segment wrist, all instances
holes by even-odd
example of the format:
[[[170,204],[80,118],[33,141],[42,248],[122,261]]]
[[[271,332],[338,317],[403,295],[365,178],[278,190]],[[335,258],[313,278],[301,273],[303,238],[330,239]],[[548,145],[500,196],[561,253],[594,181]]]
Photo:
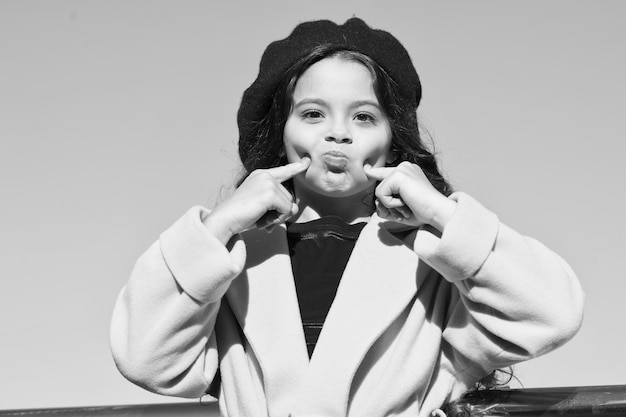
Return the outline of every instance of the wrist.
[[[220,220],[218,215],[215,214],[215,212],[211,212],[203,221],[203,223],[207,231],[216,238],[223,244],[226,245],[234,235],[226,224],[226,222]]]
[[[440,200],[439,198],[437,202],[432,208],[431,211],[430,219],[427,223],[434,227],[441,232],[444,232],[445,227],[452,217],[456,209],[457,202],[442,195]]]

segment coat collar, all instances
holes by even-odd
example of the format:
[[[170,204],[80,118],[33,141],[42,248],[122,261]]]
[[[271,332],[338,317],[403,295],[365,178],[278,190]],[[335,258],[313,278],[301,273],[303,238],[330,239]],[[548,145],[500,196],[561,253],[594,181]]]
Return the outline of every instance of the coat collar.
[[[277,228],[271,233],[256,230],[247,233],[245,238],[248,254],[246,272],[233,282],[228,294],[230,303],[261,366],[270,414],[285,415],[295,407],[306,414],[345,415],[352,380],[368,349],[410,302],[417,291],[416,273],[418,261],[416,254],[399,239],[395,224],[386,222],[374,216],[362,231],[346,267],[310,363],[308,359],[284,227]]]

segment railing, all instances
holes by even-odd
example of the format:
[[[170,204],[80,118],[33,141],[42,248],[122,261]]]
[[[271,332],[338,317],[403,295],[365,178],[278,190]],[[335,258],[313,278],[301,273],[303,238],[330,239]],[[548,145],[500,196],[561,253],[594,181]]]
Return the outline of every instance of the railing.
[[[0,410],[0,416],[4,417],[9,416],[19,416],[23,417],[30,416],[37,416],[42,417],[49,416],[104,417],[191,417],[195,416],[202,417],[219,417],[220,415],[217,405],[215,403],[204,405],[197,401],[188,403],[153,404],[143,405],[130,405],[87,407],[56,408],[36,409]]]
[[[472,396],[469,403],[479,408],[490,408],[491,415],[498,416],[507,415],[513,417],[551,417],[560,416],[583,417],[614,416],[626,416],[626,385],[614,385],[610,386],[599,386],[492,390],[482,391]],[[203,404],[195,403],[184,403],[117,406],[61,408],[10,410],[0,410],[0,416],[42,416],[123,417],[189,417],[193,416],[218,417],[219,413],[216,404]]]
[[[538,416],[545,417],[561,416],[584,417],[611,416],[626,416],[626,385],[614,385],[610,386],[595,386],[544,388],[478,391],[469,402],[474,405],[484,408],[488,406],[492,407],[493,415],[505,415],[513,417],[534,417]]]

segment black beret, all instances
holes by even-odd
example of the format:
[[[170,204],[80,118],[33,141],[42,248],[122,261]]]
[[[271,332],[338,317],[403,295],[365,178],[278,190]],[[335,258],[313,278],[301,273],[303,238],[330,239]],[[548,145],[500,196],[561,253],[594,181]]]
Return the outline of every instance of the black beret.
[[[247,137],[252,127],[264,118],[271,106],[274,93],[286,71],[299,60],[321,45],[327,45],[356,51],[368,56],[381,66],[398,85],[400,93],[408,105],[416,109],[421,99],[421,86],[418,75],[406,50],[399,41],[388,32],[371,28],[360,18],[350,18],[342,26],[328,20],[311,21],[299,24],[287,38],[273,42],[267,47],[262,56],[257,77],[251,86],[244,92],[237,117],[240,138]]]

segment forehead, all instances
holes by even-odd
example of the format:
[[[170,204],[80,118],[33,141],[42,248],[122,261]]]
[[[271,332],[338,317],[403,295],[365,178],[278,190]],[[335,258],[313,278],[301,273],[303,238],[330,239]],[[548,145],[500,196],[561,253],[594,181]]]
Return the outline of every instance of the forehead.
[[[357,96],[360,98],[376,99],[374,88],[374,79],[368,68],[360,62],[339,57],[329,57],[318,62],[309,67],[300,77],[296,83],[293,95],[294,101],[308,96]]]

